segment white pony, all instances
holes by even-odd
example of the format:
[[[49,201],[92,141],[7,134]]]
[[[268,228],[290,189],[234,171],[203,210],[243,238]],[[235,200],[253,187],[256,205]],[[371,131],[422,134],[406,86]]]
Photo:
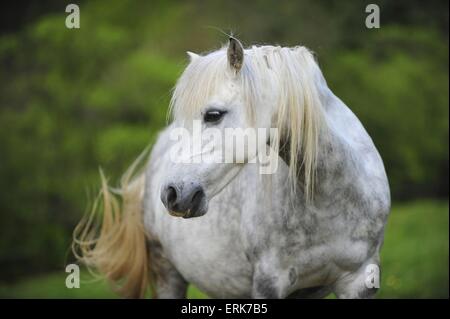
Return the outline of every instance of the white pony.
[[[188,283],[192,283],[212,297],[255,298],[322,297],[334,292],[339,298],[356,298],[371,297],[376,292],[380,249],[382,245],[384,228],[390,208],[390,192],[383,163],[371,139],[355,115],[331,92],[311,52],[304,47],[254,46],[245,50],[236,38],[230,37],[229,46],[202,56],[190,53],[190,62],[176,85],[171,103],[173,122],[160,135],[142,171],[135,173],[137,165],[146,158],[142,155],[123,176],[119,200],[109,189],[103,176],[102,196],[88,217],[82,221],[75,231],[74,250],[79,259],[87,265],[95,268],[115,284],[115,288],[126,297],[143,297],[148,288],[152,287],[153,295],[162,298],[185,298]],[[259,175],[259,163],[251,164],[249,154],[234,163],[175,163],[169,153],[175,142],[170,138],[173,130],[182,126],[192,134],[192,120],[199,120],[204,128],[278,128],[279,134],[256,148],[258,153],[269,147],[279,155],[278,169],[271,175]]]

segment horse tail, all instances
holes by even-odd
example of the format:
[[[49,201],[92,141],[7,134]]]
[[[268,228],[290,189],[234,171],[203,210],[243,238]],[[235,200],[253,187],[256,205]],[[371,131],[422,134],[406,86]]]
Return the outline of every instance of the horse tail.
[[[95,275],[99,274],[111,283],[114,290],[123,297],[130,298],[143,298],[148,288],[152,288],[150,280],[149,255],[147,244],[148,236],[145,230],[143,219],[143,199],[145,184],[145,174],[144,170],[137,174],[136,170],[146,157],[144,151],[122,176],[119,189],[110,188],[102,171],[100,169],[101,189],[90,211],[74,229],[72,249],[77,260],[85,265]]]

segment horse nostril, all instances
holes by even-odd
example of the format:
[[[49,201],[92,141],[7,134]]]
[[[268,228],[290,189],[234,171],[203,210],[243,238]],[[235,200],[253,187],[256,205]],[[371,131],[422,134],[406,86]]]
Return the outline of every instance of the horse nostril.
[[[173,207],[177,200],[177,193],[175,188],[171,186],[169,186],[166,190],[166,195],[167,203],[169,207],[169,208]]]
[[[199,207],[201,203],[201,202],[205,195],[203,189],[200,188],[200,189],[195,192],[192,198],[191,202],[191,206],[193,210],[197,210]]]
[[[199,186],[194,187],[178,186],[174,184],[169,184],[164,187],[161,192],[161,200],[170,215],[178,217],[188,218],[197,216],[199,211],[202,209],[206,197],[203,189]]]

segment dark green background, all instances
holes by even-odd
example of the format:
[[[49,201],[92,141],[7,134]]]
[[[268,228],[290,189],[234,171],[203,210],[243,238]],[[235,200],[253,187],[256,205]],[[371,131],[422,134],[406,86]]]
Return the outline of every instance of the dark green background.
[[[391,186],[394,207],[393,220],[401,220],[388,229],[394,236],[384,248],[391,261],[384,269],[386,276],[395,269],[412,272],[408,284],[415,286],[406,293],[385,293],[386,297],[448,297],[448,84],[448,1],[227,1],[79,1],[81,13],[81,29],[68,30],[65,26],[65,1],[20,2],[1,8],[0,65],[0,296],[14,296],[8,287],[50,272],[62,275],[64,263],[73,260],[69,253],[71,232],[98,188],[98,167],[102,167],[113,183],[165,124],[170,91],[187,62],[185,51],[204,52],[218,48],[228,40],[217,28],[234,33],[246,45],[259,44],[304,45],[316,52],[322,69],[330,87],[358,116],[370,134],[384,159]],[[377,3],[381,10],[381,29],[365,28],[365,6],[370,3]],[[398,248],[416,242],[428,245],[421,256],[417,247]],[[430,222],[426,237],[419,232]],[[415,259],[418,253],[421,257],[417,261],[428,264],[418,267]],[[34,295],[17,293],[18,297]]]

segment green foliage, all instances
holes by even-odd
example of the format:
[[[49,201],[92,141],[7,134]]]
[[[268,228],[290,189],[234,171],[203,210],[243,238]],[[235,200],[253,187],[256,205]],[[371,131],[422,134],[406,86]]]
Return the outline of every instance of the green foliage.
[[[166,4],[158,11],[146,14],[140,6],[122,7],[119,1],[104,11],[101,2],[93,2],[82,12],[83,28],[75,31],[64,28],[64,15],[58,14],[44,17],[20,33],[5,36],[0,39],[0,61],[3,68],[0,92],[0,144],[2,148],[0,160],[0,267],[4,278],[10,278],[26,272],[39,272],[63,265],[67,257],[73,227],[87,207],[87,197],[92,197],[98,184],[98,167],[103,166],[108,176],[115,182],[127,166],[155,137],[159,129],[164,126],[170,91],[182,67],[182,63],[160,52],[158,46],[148,42],[160,38],[156,31],[172,20],[178,10]],[[132,8],[133,20],[123,13]]]
[[[441,41],[435,33],[427,30],[414,30],[398,27],[385,27],[383,31],[368,38],[364,46],[359,50],[339,52],[325,61],[324,72],[332,89],[357,115],[372,137],[382,156],[386,166],[394,198],[412,198],[420,196],[448,195],[448,119],[449,113],[448,84],[448,55],[448,44]]]
[[[377,297],[384,298],[449,298],[449,280],[448,276],[449,262],[449,206],[448,202],[418,201],[393,208],[385,233],[385,239],[381,257],[382,267],[381,280],[381,288]]]
[[[282,45],[306,45],[318,53],[320,63],[330,86],[354,111],[368,130],[384,159],[390,180],[394,200],[428,196],[448,196],[448,33],[442,26],[448,23],[448,2],[436,1],[433,6],[420,2],[394,5],[382,0],[382,29],[368,30],[363,25],[365,4],[306,0],[273,2],[267,1],[244,2],[236,0],[222,2],[126,1],[86,1],[81,3],[81,29],[69,30],[64,27],[65,14],[63,10],[39,17],[17,32],[1,35],[0,40],[0,210],[0,262],[1,278],[12,279],[22,275],[59,269],[67,261],[72,229],[97,191],[99,165],[114,184],[125,169],[146,146],[153,143],[159,130],[166,124],[166,114],[171,89],[187,61],[185,50],[200,52],[218,48],[227,38],[212,26],[235,32],[246,45],[257,43],[278,43]],[[402,9],[401,20],[397,21],[398,7]]]

